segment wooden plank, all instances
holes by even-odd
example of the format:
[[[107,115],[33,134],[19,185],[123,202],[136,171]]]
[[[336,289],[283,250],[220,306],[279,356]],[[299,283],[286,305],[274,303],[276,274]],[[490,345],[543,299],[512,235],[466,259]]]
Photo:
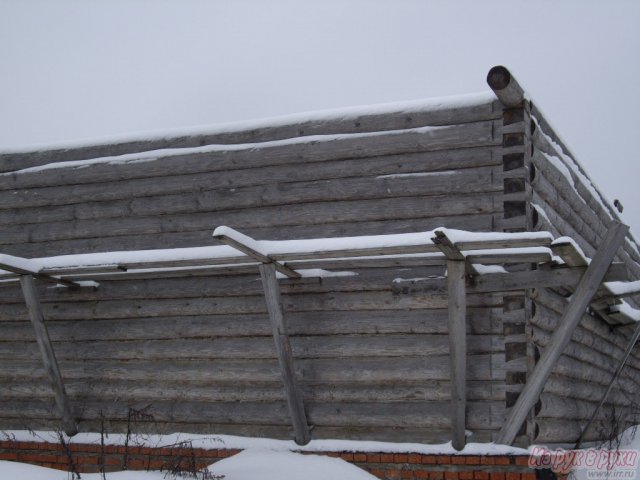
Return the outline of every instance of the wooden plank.
[[[434,109],[416,107],[412,112],[407,110],[372,114],[371,112],[352,113],[335,118],[312,119],[302,122],[255,127],[249,124],[243,129],[231,129],[226,132],[196,133],[192,135],[184,135],[158,138],[149,140],[135,140],[68,149],[45,150],[25,153],[0,154],[0,171],[10,171],[54,162],[79,160],[170,148],[186,148],[212,144],[237,144],[270,141],[303,136],[369,132],[419,127],[425,125],[445,125],[466,123],[498,118],[501,113],[495,107],[496,100],[469,106],[451,106]]]
[[[6,245],[15,243],[42,242],[79,238],[86,239],[105,236],[124,236],[146,234],[160,235],[172,232],[188,232],[210,229],[212,225],[228,225],[245,232],[247,228],[305,225],[319,225],[338,222],[386,220],[390,218],[414,218],[416,210],[422,210],[425,217],[431,215],[446,216],[493,213],[499,207],[495,205],[493,193],[467,195],[414,197],[349,201],[307,203],[287,206],[287,215],[282,215],[282,206],[267,207],[234,211],[211,212],[201,211],[189,214],[143,217],[130,217],[77,221],[70,224],[53,222],[30,225],[20,229],[7,231],[0,240],[0,244]]]
[[[72,436],[76,434],[78,430],[66,393],[63,380],[59,369],[54,351],[48,333],[44,320],[33,278],[29,275],[21,275],[20,280],[21,286],[26,304],[28,309],[30,319],[35,331],[37,343],[42,357],[43,364],[48,376],[50,384],[54,394],[57,408],[62,418],[62,425],[64,430],[67,435]]]
[[[449,297],[449,315],[448,319],[449,333],[449,347],[451,360],[451,406],[452,446],[457,450],[462,450],[466,442],[466,363],[467,359],[466,320],[465,263],[460,260],[448,260],[447,265],[448,293]]]
[[[45,177],[54,178],[57,185],[74,184],[72,178],[77,175],[87,176],[91,172],[108,169],[122,177],[126,170],[146,171],[145,176],[152,174],[156,165],[164,163],[163,174],[170,170],[166,165],[173,165],[176,174],[190,167],[193,173],[193,163],[199,164],[196,171],[207,170],[207,164],[217,163],[217,168],[223,170],[235,168],[239,165],[251,166],[280,164],[353,158],[405,153],[410,153],[496,145],[500,143],[502,137],[500,133],[501,122],[491,120],[465,124],[411,129],[404,129],[398,132],[380,132],[373,135],[342,135],[338,137],[320,138],[310,142],[280,142],[256,145],[250,144],[228,149],[223,147],[197,152],[146,152],[142,158],[146,160],[146,168],[141,169],[129,160],[129,168],[114,163],[112,159],[104,164],[97,163],[86,165],[82,170],[66,165],[62,168],[53,168],[32,172],[15,172],[10,181],[0,178],[0,190],[25,188],[30,185],[46,183]]]
[[[260,275],[262,280],[267,308],[272,327],[277,354],[286,394],[289,411],[294,430],[296,444],[305,445],[311,440],[310,432],[302,396],[296,381],[293,363],[293,355],[284,319],[280,291],[276,275],[276,266],[272,263],[266,263],[259,266]]]
[[[605,238],[575,291],[564,315],[549,344],[536,365],[516,403],[513,407],[498,437],[498,443],[511,444],[515,438],[520,427],[541,393],[545,383],[552,371],[556,362],[569,342],[572,334],[581,319],[582,315],[598,288],[618,249],[623,242],[628,230],[626,225],[617,223],[613,227]]]
[[[325,164],[282,166],[240,170],[232,170],[194,175],[159,177],[139,180],[129,186],[126,180],[107,184],[74,185],[63,189],[59,187],[34,189],[16,208],[0,211],[0,221],[7,224],[18,224],[105,218],[111,218],[124,215],[143,216],[186,213],[198,210],[216,211],[241,209],[309,202],[401,197],[420,195],[441,195],[456,191],[479,193],[498,190],[498,186],[493,186],[491,180],[501,167],[497,165],[445,170],[439,165],[417,165],[408,167],[391,163],[377,169],[381,174],[363,164],[363,160],[352,166],[342,164],[346,161],[332,162],[333,170],[328,170]],[[10,194],[0,192],[0,207],[5,201],[3,197]],[[39,206],[47,199],[51,199],[51,204]],[[373,174],[367,176],[367,170],[372,170]],[[144,191],[144,196],[139,196],[138,191]],[[391,162],[395,159],[386,157]]]

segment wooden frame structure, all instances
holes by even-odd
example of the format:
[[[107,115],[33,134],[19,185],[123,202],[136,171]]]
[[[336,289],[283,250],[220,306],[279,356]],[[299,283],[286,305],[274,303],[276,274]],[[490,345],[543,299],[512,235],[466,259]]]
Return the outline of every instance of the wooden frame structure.
[[[114,251],[111,263],[88,255],[78,255],[57,263],[47,259],[26,259],[4,255],[0,257],[0,263],[7,272],[0,277],[6,282],[19,280],[65,431],[70,435],[78,431],[44,320],[33,280],[37,279],[71,288],[87,287],[86,279],[143,274],[161,276],[178,268],[185,275],[203,270],[223,273],[231,269],[259,269],[281,374],[296,442],[305,445],[311,438],[311,429],[305,412],[303,396],[296,382],[293,357],[277,277],[278,273],[297,281],[308,268],[354,267],[364,262],[380,265],[446,265],[447,277],[417,280],[412,288],[426,290],[446,286],[448,293],[448,329],[451,372],[451,437],[454,448],[461,449],[465,446],[466,414],[466,292],[502,292],[540,286],[561,286],[574,292],[561,324],[510,413],[500,434],[500,442],[510,444],[539,396],[554,364],[567,344],[585,309],[592,303],[604,313],[606,306],[620,303],[603,282],[625,279],[613,258],[625,237],[628,227],[618,222],[611,230],[591,263],[567,241],[553,242],[549,233],[473,233],[445,229],[409,234],[289,241],[257,241],[228,227],[218,227],[212,236],[228,245],[210,247],[197,258],[184,258],[177,248],[154,260],[145,260],[146,252],[127,252],[130,258],[141,257],[139,262],[123,263]],[[495,271],[483,274],[484,265],[512,265],[518,263],[536,264],[537,270],[521,272]],[[634,320],[617,311],[613,321],[629,323]],[[552,256],[555,251],[562,259]]]

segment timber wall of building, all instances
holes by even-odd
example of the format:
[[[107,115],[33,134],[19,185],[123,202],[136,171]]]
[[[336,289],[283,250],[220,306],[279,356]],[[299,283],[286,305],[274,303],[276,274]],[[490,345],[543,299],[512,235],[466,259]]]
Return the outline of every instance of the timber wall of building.
[[[617,214],[600,196],[560,139],[556,135],[536,107],[527,101],[524,110],[525,134],[528,156],[526,192],[530,222],[534,230],[549,231],[556,237],[567,236],[572,237],[588,257],[593,257]],[[530,420],[528,432],[532,441],[540,443],[574,443],[603,396],[606,388],[621,359],[636,325],[611,325],[595,314],[585,314],[568,347],[549,380]],[[605,439],[638,421],[639,406],[636,400],[640,385],[640,352],[636,347],[584,440],[589,441]],[[533,367],[550,338],[566,308],[568,291],[544,289],[529,291],[530,313],[527,329],[529,369]],[[624,263],[630,280],[640,279],[640,256],[635,240],[629,235],[615,260]],[[626,299],[634,306],[638,305],[638,296]]]
[[[60,165],[64,168],[6,173],[0,178],[1,251],[27,257],[98,251],[213,245],[213,227],[225,224],[260,240],[411,232],[443,226],[478,231],[500,229],[504,216],[501,106],[489,96],[479,105],[420,112],[355,116],[351,120],[297,125],[192,139],[188,145],[215,142],[261,142],[185,151],[159,152],[125,162]],[[159,432],[182,431],[290,437],[290,421],[258,273],[205,276],[103,280],[95,292],[40,288],[43,310],[70,399],[83,431],[124,430],[133,417],[139,430]],[[295,366],[314,438],[339,437],[446,443],[450,438],[450,383],[446,292],[407,296],[393,289],[393,279],[444,275],[442,268],[362,268],[350,276],[282,282],[284,309],[290,332]],[[0,428],[56,428],[59,424],[20,289],[8,286],[0,289]],[[505,403],[505,358],[502,334],[502,295],[469,295],[468,346],[468,429],[474,432],[473,441],[489,441],[503,423]],[[51,153],[49,158],[59,162],[111,153],[99,149]],[[48,162],[47,153],[29,157],[5,156],[0,159],[6,171],[27,160],[34,166]],[[177,145],[150,143],[139,150]]]

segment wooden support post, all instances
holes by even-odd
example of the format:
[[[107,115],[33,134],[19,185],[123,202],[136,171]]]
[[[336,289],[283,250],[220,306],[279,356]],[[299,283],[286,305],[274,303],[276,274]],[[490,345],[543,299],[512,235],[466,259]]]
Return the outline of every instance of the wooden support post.
[[[555,332],[519,396],[497,438],[497,443],[512,444],[521,426],[529,412],[538,399],[557,361],[570,341],[572,336],[593,296],[598,289],[618,249],[623,242],[629,227],[618,222],[613,222],[601,245],[579,283]]]
[[[266,303],[269,315],[280,368],[286,392],[288,405],[292,421],[296,444],[304,445],[310,442],[310,431],[305,412],[301,393],[296,382],[293,364],[293,357],[284,319],[280,291],[276,276],[276,266],[272,263],[259,264],[259,268],[264,290]]]
[[[67,435],[72,436],[76,434],[78,430],[71,409],[66,393],[62,377],[60,373],[55,355],[45,323],[33,277],[30,275],[21,275],[20,280],[22,290],[28,310],[31,322],[34,328],[38,345],[42,355],[43,363],[55,396],[55,401],[63,421],[63,429]]]
[[[448,320],[451,378],[451,412],[452,434],[452,446],[457,450],[463,449],[465,445],[466,416],[465,412],[466,408],[466,299],[465,276],[465,262],[458,260],[447,260],[448,295]]]

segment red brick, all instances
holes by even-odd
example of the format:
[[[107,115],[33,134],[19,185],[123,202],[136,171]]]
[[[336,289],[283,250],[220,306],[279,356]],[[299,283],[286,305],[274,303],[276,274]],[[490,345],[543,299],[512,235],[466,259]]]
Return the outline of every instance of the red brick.
[[[400,472],[396,469],[386,469],[384,477],[389,480],[395,480],[400,478]]]
[[[458,474],[457,472],[447,471],[445,472],[444,473],[444,479],[447,480],[458,480]]]
[[[392,454],[381,454],[381,462],[386,463],[393,463],[394,461],[394,455]]]
[[[363,453],[357,453],[353,455],[353,460],[356,462],[366,462],[367,460],[367,455]]]
[[[457,455],[455,455],[451,457],[451,464],[460,465],[462,465],[466,463],[466,459],[465,456]]]
[[[422,456],[418,454],[410,454],[408,457],[408,463],[415,464],[421,464],[421,458]]]
[[[341,453],[339,452],[329,452],[325,454],[330,457],[337,458],[341,457]]]
[[[473,472],[471,471],[461,471],[463,472],[459,472],[459,479],[462,480],[473,480]]]
[[[507,456],[495,456],[494,459],[494,464],[499,465],[509,465],[510,463],[510,458]]]
[[[377,477],[381,479],[384,477],[384,470],[376,468],[373,468],[369,470],[369,472],[370,474]]]
[[[466,464],[471,465],[479,465],[480,463],[480,457],[478,456],[466,456]]]
[[[473,474],[474,480],[489,480],[489,473],[485,471],[474,471]]]
[[[451,457],[446,455],[439,455],[437,458],[437,463],[440,464],[450,464],[451,462]]]
[[[516,456],[514,457],[515,461],[515,464],[518,465],[523,466],[527,466],[529,461],[529,457],[527,456]]]
[[[426,479],[430,478],[429,475],[430,472],[423,470],[417,470],[416,469],[415,474],[416,479]]]
[[[429,472],[429,479],[434,480],[443,480],[444,476],[444,472],[438,471],[434,472]]]
[[[367,458],[366,461],[370,463],[380,463],[381,461],[381,455],[379,454],[369,454],[365,457]]]
[[[4,453],[0,453],[0,460],[6,460],[10,461],[13,460],[13,461],[17,460],[17,453],[13,452],[2,452]]]
[[[481,458],[481,462],[479,462],[483,465],[493,465],[494,463],[495,457],[491,456],[482,456]]]
[[[407,463],[408,461],[408,455],[404,454],[393,454],[394,462],[399,463]]]
[[[506,480],[520,480],[520,474],[515,472],[507,472],[506,475]]]
[[[521,480],[536,480],[536,473],[534,472],[528,472],[526,473],[522,473],[521,476]]]
[[[436,456],[434,455],[423,455],[421,459],[421,463],[424,464],[436,464]]]
[[[503,472],[491,472],[490,475],[490,480],[505,480],[505,473]]]
[[[410,479],[408,480],[414,479],[414,476],[413,471],[409,470],[402,470],[400,473],[401,478],[406,479]]]
[[[353,453],[341,453],[340,456],[340,458],[346,461],[354,461],[354,457]]]

